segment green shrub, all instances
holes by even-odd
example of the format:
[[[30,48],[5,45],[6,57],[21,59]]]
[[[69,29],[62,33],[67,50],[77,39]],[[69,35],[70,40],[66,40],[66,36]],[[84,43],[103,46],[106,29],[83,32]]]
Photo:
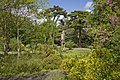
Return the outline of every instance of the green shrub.
[[[2,62],[0,66],[0,75],[3,76],[18,75],[22,75],[34,73],[39,72],[42,70],[41,59],[38,59],[40,58],[36,56],[38,55],[26,56],[28,55],[21,55],[21,56],[18,61],[18,59],[17,59],[15,55],[11,54],[13,55],[9,55],[5,57],[4,58],[4,59],[0,61]]]
[[[68,70],[69,70],[74,66],[75,62],[75,58],[71,57],[67,57],[66,59],[62,60],[61,66],[60,64],[61,69]]]
[[[1,36],[0,38],[0,51],[3,51],[4,49],[4,40]]]
[[[110,39],[110,40],[109,44],[107,41],[105,44],[106,47],[110,49],[113,53],[118,54],[120,55],[120,26],[118,26],[115,31],[112,35]]]
[[[69,78],[73,80],[105,80],[103,79],[108,80],[118,80],[120,76],[120,67],[119,69],[120,63],[118,63],[119,58],[120,56],[110,53],[110,51],[108,49],[104,48],[96,47],[96,49],[95,49],[86,57],[81,59],[77,59],[74,63],[74,66],[72,62],[70,63],[69,64],[70,58],[68,61],[67,59],[63,60],[62,64],[60,64],[65,66],[60,66],[64,69],[70,70],[70,73],[68,75]],[[67,67],[70,65],[72,65],[71,67]]]
[[[84,78],[83,77],[85,74],[85,68],[84,63],[85,65],[85,60],[81,59],[82,60],[77,60],[74,66],[70,69],[70,73],[68,75],[69,78],[73,80],[77,80],[75,79],[79,80],[79,79],[83,80]]]
[[[42,66],[43,64],[43,69],[47,70],[51,70],[58,69],[61,62],[61,58],[58,56],[54,54],[50,54],[48,57],[44,58],[43,62]]]
[[[76,46],[76,44],[72,41],[70,40],[66,42],[65,45],[65,46],[71,50],[72,48]]]
[[[27,53],[21,54],[19,58],[17,58],[17,54],[10,54],[6,56],[5,56],[2,58],[0,58],[0,76],[4,76],[17,75],[23,75],[28,74],[39,73],[43,70],[49,70],[58,69],[61,62],[61,60],[60,56],[58,56],[56,55],[54,50],[52,46],[46,45],[40,45],[40,46],[36,48],[35,53]]]
[[[36,52],[39,56],[40,54],[42,59],[49,57],[47,56],[50,56],[48,55],[55,54],[55,50],[54,50],[53,46],[52,46],[45,44],[39,44],[37,48],[36,49],[35,54]]]
[[[9,43],[10,49],[12,51],[17,51],[18,46],[17,39],[16,38],[12,38],[10,41],[10,45]],[[24,50],[24,44],[22,44],[21,40],[20,43],[20,49],[23,50]]]

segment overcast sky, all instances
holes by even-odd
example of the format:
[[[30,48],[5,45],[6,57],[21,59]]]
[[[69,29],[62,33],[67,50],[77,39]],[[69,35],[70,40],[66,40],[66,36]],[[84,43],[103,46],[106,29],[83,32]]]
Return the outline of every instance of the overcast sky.
[[[56,5],[60,6],[60,7],[65,8],[63,9],[68,11],[66,12],[70,12],[76,10],[89,10],[90,8],[89,7],[91,6],[92,2],[92,0],[49,0],[49,2],[51,6]]]

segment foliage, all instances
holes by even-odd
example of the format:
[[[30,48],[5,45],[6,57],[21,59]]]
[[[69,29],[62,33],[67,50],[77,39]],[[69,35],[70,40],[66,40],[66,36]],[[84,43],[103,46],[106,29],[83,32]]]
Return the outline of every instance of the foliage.
[[[39,58],[40,57],[38,57],[34,55],[33,54],[31,58],[31,56],[23,55],[21,57],[18,61],[17,58],[13,58],[17,56],[16,55],[12,55],[14,54],[10,55],[9,55],[3,58],[0,68],[0,75],[3,76],[19,75],[23,75],[28,74],[39,72],[42,70],[41,61]]]
[[[59,66],[61,62],[61,58],[58,56],[54,54],[50,54],[49,56],[44,59],[43,58],[43,62],[42,66],[43,64],[43,69],[48,70],[60,69],[59,68]]]
[[[1,36],[0,39],[0,51],[2,51],[4,47],[3,48],[4,43],[3,45],[4,40]]]
[[[22,55],[18,58],[17,59],[17,55],[13,53],[14,54],[10,54],[6,56],[0,57],[0,63],[1,61],[0,65],[1,63],[0,68],[0,75],[3,76],[19,75],[21,75],[37,73],[41,72],[43,70],[49,70],[58,69],[61,62],[61,57],[56,55],[52,48],[48,47],[50,46],[45,45],[41,45],[40,47],[39,45],[39,50],[37,47],[37,51],[34,51],[37,53],[26,53],[20,54]]]
[[[71,19],[66,20],[66,21],[68,28],[66,32],[67,36],[68,41],[69,40],[72,40],[76,43],[78,47],[86,47],[91,44],[92,40],[91,42],[92,38],[88,35],[87,29],[88,31],[87,17],[87,15],[88,17],[90,13],[86,11],[75,11],[71,12],[69,15],[68,13],[68,17]]]
[[[120,54],[120,27],[118,26],[115,31],[112,35],[110,39],[112,41],[106,41],[105,43],[105,47],[106,47],[112,51],[112,52],[116,54]]]
[[[120,76],[119,65],[120,67],[119,63],[117,63],[119,57],[118,56],[113,54],[109,52],[110,51],[104,48],[102,49],[98,47],[97,49],[92,51],[88,56],[88,57],[83,58],[81,59],[77,59],[73,66],[69,68],[67,68],[65,69],[64,67],[64,66],[66,67],[67,67],[67,65],[72,65],[74,63],[68,63],[66,64],[67,60],[68,59],[65,59],[66,61],[63,60],[63,63],[60,65],[64,64],[63,69],[68,70],[70,70],[70,73],[68,75],[69,78],[73,80],[77,80],[84,79],[88,80],[90,79],[94,80],[98,79],[102,80],[100,79],[119,79]],[[68,62],[70,60],[69,58]],[[116,77],[115,75],[116,73]]]
[[[120,13],[120,5],[119,7],[120,2],[117,0],[102,0],[96,1],[98,0],[93,0],[94,4],[94,6],[93,15],[92,13],[90,17],[89,15],[89,24],[90,22],[92,26],[90,30],[90,34],[94,37],[94,46],[99,45],[104,46],[104,42],[106,41],[110,41],[110,38],[116,29],[119,25],[120,15],[119,17]],[[107,44],[110,45],[112,44]]]
[[[60,66],[61,68],[65,70],[69,70],[73,67],[75,63],[75,59],[71,57],[67,57],[67,58],[63,60]]]
[[[61,43],[57,42],[57,39],[61,40],[57,37],[60,37],[61,32],[60,34],[59,31],[63,29],[61,28],[65,26],[61,25],[63,26],[57,26],[64,23],[61,22],[61,20],[64,21],[62,20],[67,17],[66,16],[67,12],[64,10],[62,10],[64,9],[58,6],[54,6],[53,8],[48,8],[44,10],[41,12],[40,13],[42,18],[46,19],[43,24],[42,24],[44,28],[40,29],[42,30],[46,28],[46,32],[45,30],[46,33],[45,34],[48,35],[44,37],[46,37],[45,41],[47,39],[48,40],[49,38],[49,42],[53,45],[54,45],[56,40],[56,43],[60,43],[59,44]],[[61,18],[60,20],[60,16],[63,16],[65,18],[62,19]],[[43,35],[44,33],[44,32],[43,30]],[[58,23],[59,21],[59,25]],[[47,27],[44,27],[45,26]]]
[[[27,17],[33,14],[35,14],[38,12],[34,10],[38,9],[36,8],[38,7],[36,3],[40,3],[42,4],[38,6],[42,6],[44,5],[46,1],[38,0],[14,0],[16,1],[10,0],[3,0],[5,1],[1,1],[0,4],[0,31],[1,29],[0,34],[1,34],[0,37],[2,37],[4,40],[3,44],[4,43],[3,47],[4,45],[4,50],[3,50],[6,55],[9,51],[10,45],[9,47],[10,43],[10,40],[13,38],[17,38],[17,43],[18,47],[17,48],[19,54],[20,50],[20,46],[21,48],[20,43],[21,45],[20,41],[22,40],[20,40],[22,36],[25,32],[26,29],[28,32],[28,28],[29,30],[32,25],[33,27],[33,25],[30,18]],[[43,1],[44,3],[44,4],[42,3]],[[37,1],[39,2],[36,2]]]
[[[75,80],[108,80],[118,80],[120,76],[120,59],[119,61],[120,55],[120,17],[120,1],[116,0],[93,0],[93,5],[94,9],[91,13],[86,11],[74,11],[68,14],[64,9],[56,5],[52,8],[46,8],[47,0],[2,0],[0,3],[0,52],[4,51],[4,53],[9,55],[0,55],[0,75],[2,76],[21,75],[37,73],[41,72],[43,70],[52,70],[61,68],[69,71],[68,78]],[[64,46],[70,49],[77,47],[86,47],[90,46],[93,41],[93,50],[89,53],[90,50],[72,50],[64,51]],[[56,44],[61,46],[63,52],[60,52],[60,50]],[[20,57],[20,49],[23,53]],[[38,12],[38,8],[43,10]],[[7,53],[10,51],[11,55]],[[63,17],[61,20],[61,15]],[[61,62],[62,58],[64,60]],[[59,78],[62,79],[64,78]]]
[[[66,42],[65,45],[68,49],[69,47],[69,51],[70,50],[75,47],[76,47],[76,44],[72,41],[70,40]]]
[[[17,43],[17,39],[13,38],[10,40],[10,42],[9,47],[10,45],[10,51],[17,51],[17,47],[18,47]],[[24,43],[23,45],[21,41],[20,40],[21,51],[24,50]]]

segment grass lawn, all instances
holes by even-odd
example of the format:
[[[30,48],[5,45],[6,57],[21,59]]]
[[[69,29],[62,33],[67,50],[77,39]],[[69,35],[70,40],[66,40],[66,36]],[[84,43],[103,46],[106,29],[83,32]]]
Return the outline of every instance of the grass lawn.
[[[88,55],[90,53],[91,49],[85,48],[76,48],[71,50],[67,50],[63,52],[60,53],[64,56],[71,56],[76,57],[74,56],[80,57],[84,57]]]

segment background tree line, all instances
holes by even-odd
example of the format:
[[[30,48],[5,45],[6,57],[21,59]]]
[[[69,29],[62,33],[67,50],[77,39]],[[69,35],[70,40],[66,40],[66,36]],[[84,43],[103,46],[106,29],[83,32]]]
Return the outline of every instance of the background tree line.
[[[30,0],[22,1],[12,1],[12,0],[8,2],[7,1],[2,1],[3,5],[1,5],[1,22],[0,26],[1,32],[1,47],[0,49],[6,54],[10,51],[18,51],[19,54],[21,50],[22,50],[28,45],[30,45],[34,46],[34,50],[36,46],[37,48],[37,44],[42,43],[40,44],[45,44],[62,46],[62,47],[64,51],[65,45],[68,47],[89,47],[92,41],[92,37],[89,35],[88,34],[88,29],[90,25],[90,24],[85,23],[87,22],[87,17],[90,13],[86,11],[74,11],[68,14],[67,12],[58,6],[54,6],[53,8],[45,8],[40,11],[37,10],[38,8],[34,1]],[[33,14],[33,18],[29,18],[29,16],[32,16]],[[41,20],[43,22],[37,22]],[[4,5],[8,5],[9,6],[4,6]],[[33,19],[36,18],[36,20]],[[22,48],[23,46],[23,49]]]

